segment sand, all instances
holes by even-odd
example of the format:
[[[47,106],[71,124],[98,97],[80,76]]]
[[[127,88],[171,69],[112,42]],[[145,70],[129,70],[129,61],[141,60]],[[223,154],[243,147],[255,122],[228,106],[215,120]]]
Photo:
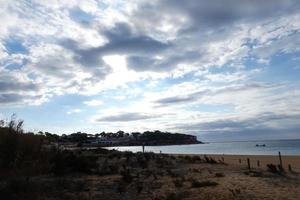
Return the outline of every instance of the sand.
[[[250,166],[254,168],[265,168],[267,164],[271,163],[276,165],[280,164],[279,157],[280,156],[262,155],[208,155],[218,160],[222,160],[222,158],[224,158],[224,162],[231,165],[236,165],[247,166],[247,158],[249,158],[250,162]],[[288,169],[288,165],[291,165],[292,170],[298,172],[300,172],[300,156],[286,156],[282,155],[282,162],[283,168]],[[258,160],[259,162],[259,167],[258,164]],[[240,162],[241,159],[241,164]]]

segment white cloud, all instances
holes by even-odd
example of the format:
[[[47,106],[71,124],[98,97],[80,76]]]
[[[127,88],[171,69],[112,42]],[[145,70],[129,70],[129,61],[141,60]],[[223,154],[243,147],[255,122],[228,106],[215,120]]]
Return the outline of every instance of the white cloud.
[[[86,101],[83,103],[89,106],[99,106],[103,104],[103,101],[99,100],[89,100],[91,101]]]
[[[83,110],[76,108],[74,109],[72,109],[67,112],[68,115],[82,112]]]

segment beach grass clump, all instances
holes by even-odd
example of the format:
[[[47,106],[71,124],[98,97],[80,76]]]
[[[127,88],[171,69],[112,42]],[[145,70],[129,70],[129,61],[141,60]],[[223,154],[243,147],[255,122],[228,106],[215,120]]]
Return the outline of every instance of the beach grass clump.
[[[199,181],[195,179],[193,179],[191,183],[191,186],[194,188],[206,187],[217,186],[218,184],[217,182],[211,181],[210,180],[204,181]]]
[[[236,197],[241,194],[241,189],[239,188],[232,188],[234,189],[229,189],[229,190],[233,196],[234,197]]]
[[[217,164],[218,162],[214,159],[211,157],[207,157],[209,156],[204,155],[205,162],[208,163],[213,164]]]
[[[284,169],[279,165],[277,166],[273,164],[268,164],[266,165],[269,172],[277,174],[280,174],[284,172]]]

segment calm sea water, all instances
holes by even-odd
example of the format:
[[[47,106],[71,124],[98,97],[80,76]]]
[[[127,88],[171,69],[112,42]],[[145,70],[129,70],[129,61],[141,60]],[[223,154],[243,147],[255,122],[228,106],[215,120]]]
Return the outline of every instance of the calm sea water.
[[[162,150],[162,153],[187,154],[228,154],[251,155],[277,155],[279,150],[282,155],[300,155],[300,139],[298,140],[285,140],[251,141],[227,142],[217,142],[204,144],[186,145],[157,146],[145,146],[145,151],[158,153]],[[135,152],[142,151],[142,146],[131,146],[129,147],[110,147],[107,149],[116,149],[122,151],[130,151]],[[256,147],[256,144],[265,144],[265,147]]]

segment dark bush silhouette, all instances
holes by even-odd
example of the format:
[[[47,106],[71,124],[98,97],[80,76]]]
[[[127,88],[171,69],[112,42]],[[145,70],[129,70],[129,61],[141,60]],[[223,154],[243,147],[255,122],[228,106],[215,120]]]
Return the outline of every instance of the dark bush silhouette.
[[[6,126],[3,122],[0,128],[0,168],[7,169],[24,169],[24,167],[29,168],[34,165],[37,165],[40,161],[44,161],[45,156],[42,150],[42,145],[45,137],[41,135],[35,135],[32,133],[24,133],[22,128],[23,124],[23,120],[17,120],[15,115],[13,115],[10,122],[8,122]]]

